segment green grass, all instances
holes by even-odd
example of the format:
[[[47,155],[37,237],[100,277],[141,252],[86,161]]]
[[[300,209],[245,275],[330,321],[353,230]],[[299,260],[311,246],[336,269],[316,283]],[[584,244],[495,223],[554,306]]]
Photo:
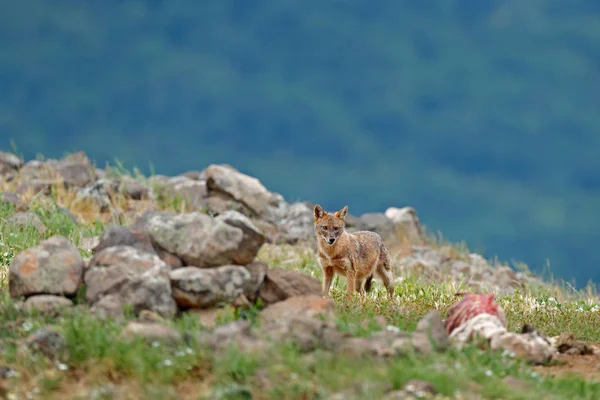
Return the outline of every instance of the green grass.
[[[91,389],[111,399],[110,387],[115,386],[126,398],[289,399],[324,399],[336,392],[347,391],[358,398],[380,398],[384,392],[401,388],[411,379],[421,379],[432,383],[441,394],[450,398],[471,393],[490,399],[600,399],[600,383],[572,376],[560,378],[545,377],[530,366],[499,352],[482,350],[474,346],[430,355],[409,354],[386,360],[362,358],[319,350],[305,355],[293,346],[277,344],[263,353],[246,354],[233,347],[218,355],[195,342],[194,336],[204,329],[195,315],[187,315],[167,323],[189,338],[178,345],[150,344],[140,340],[127,341],[120,336],[126,322],[100,321],[90,316],[88,310],[76,308],[58,317],[24,313],[8,294],[7,267],[16,254],[53,235],[63,235],[80,247],[83,255],[89,257],[89,252],[83,249],[83,239],[101,235],[105,226],[101,218],[75,223],[59,209],[69,197],[57,191],[53,196],[33,199],[30,210],[38,215],[48,228],[44,234],[31,227],[20,229],[6,221],[16,211],[10,206],[0,204],[0,363],[18,371],[19,376],[0,383],[0,389],[22,398],[29,393],[44,398],[88,398]],[[448,307],[456,300],[454,292],[467,289],[462,284],[451,282],[426,283],[417,276],[407,276],[396,284],[394,303],[389,302],[381,285],[376,279],[373,292],[365,299],[345,300],[345,281],[336,278],[331,292],[337,308],[335,320],[340,330],[355,336],[366,336],[383,328],[376,319],[382,316],[387,324],[409,331],[414,330],[419,319],[431,309],[438,309],[444,316]],[[528,322],[549,336],[573,331],[579,339],[596,343],[600,337],[600,317],[595,291],[578,291],[553,283],[541,288],[526,288],[509,296],[496,299],[506,311],[510,330],[517,331]],[[321,272],[310,247],[264,245],[258,256],[272,267],[281,267],[302,272],[320,279]],[[22,350],[21,342],[36,329],[47,325],[59,331],[65,338],[68,350],[63,359],[53,362],[40,355]],[[220,323],[241,319],[249,319],[256,323],[257,309],[244,311],[225,309]],[[520,385],[507,381],[507,376],[519,379]],[[465,254],[466,248],[458,247],[457,254]]]
[[[536,398],[593,399],[600,395],[600,384],[576,379],[544,379],[528,365],[497,352],[485,351],[471,346],[460,351],[452,350],[427,356],[412,354],[383,361],[371,358],[352,358],[346,355],[318,350],[304,355],[291,345],[276,345],[264,353],[250,354],[243,353],[232,347],[218,356],[192,341],[175,346],[147,343],[141,340],[125,341],[119,336],[123,325],[113,322],[101,322],[80,311],[65,315],[59,319],[28,316],[16,311],[13,302],[5,295],[2,299],[2,326],[0,336],[7,348],[0,357],[1,363],[15,367],[22,375],[12,383],[11,391],[18,393],[36,388],[44,398],[52,398],[62,388],[76,385],[78,377],[85,376],[87,386],[94,387],[109,383],[127,387],[152,387],[156,395],[169,396],[169,388],[183,387],[191,382],[205,391],[189,398],[238,398],[277,399],[322,398],[342,390],[351,390],[360,398],[379,398],[384,390],[399,389],[410,379],[421,379],[432,383],[441,394],[450,397],[462,392],[477,392],[485,398],[524,399]],[[68,354],[60,363],[55,364],[38,355],[19,353],[17,343],[37,328],[49,324],[63,334],[67,342]],[[341,308],[339,318],[349,325],[364,326],[366,330],[355,334],[366,334],[382,328],[362,323],[379,301],[375,299],[368,303],[367,311],[361,311],[357,305]],[[192,316],[169,323],[183,333],[193,333],[204,329]],[[509,376],[518,378],[526,389],[517,389],[503,379]],[[361,386],[370,385],[369,392],[361,394]],[[202,381],[210,383],[205,388]]]

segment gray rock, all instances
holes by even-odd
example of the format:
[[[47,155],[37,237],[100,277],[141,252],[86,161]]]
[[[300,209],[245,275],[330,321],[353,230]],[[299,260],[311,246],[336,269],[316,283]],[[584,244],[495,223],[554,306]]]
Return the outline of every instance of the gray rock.
[[[395,208],[397,207],[389,207],[385,212],[385,216],[389,218],[395,225],[397,234],[398,232],[402,237],[406,237],[410,241],[414,243],[423,243],[425,237],[418,217],[415,209],[411,207]]]
[[[71,296],[75,294],[81,282],[84,265],[84,261],[76,247],[65,238],[60,236],[55,236],[43,241],[37,246],[21,252],[12,260],[9,270],[9,289],[12,297],[29,296],[37,294],[51,294]]]
[[[0,175],[4,175],[10,173],[15,172],[21,168],[23,164],[23,160],[22,160],[17,156],[11,153],[5,152],[0,151]]]
[[[302,241],[311,240],[314,238],[314,222],[312,209],[307,206],[309,205],[299,202],[288,206],[283,218],[279,221],[278,226],[281,233],[283,241],[290,244],[295,244]]]
[[[95,254],[89,262],[88,269],[95,267],[109,267],[121,265],[134,272],[143,272],[157,265],[167,266],[158,256],[157,254],[145,248],[141,248],[127,245],[118,245],[105,248]]]
[[[16,189],[16,193],[20,195],[28,193],[31,193],[35,195],[39,194],[48,195],[51,193],[51,189],[53,186],[60,185],[61,181],[54,179],[31,179],[23,182],[18,185]]]
[[[95,254],[107,248],[119,246],[129,246],[148,253],[157,255],[172,268],[178,268],[183,265],[182,260],[178,257],[160,249],[155,248],[149,235],[144,230],[135,230],[128,227],[118,226],[113,226],[106,229],[96,246],[91,251]]]
[[[40,233],[43,234],[48,230],[38,215],[32,212],[17,212],[7,219],[7,223],[20,228],[21,230],[25,230],[31,227],[35,229]]]
[[[90,311],[93,315],[102,320],[113,319],[120,322],[124,321],[125,317],[124,307],[122,301],[121,297],[117,294],[110,294],[100,298],[97,302],[94,303],[90,309]]]
[[[196,180],[183,176],[176,176],[178,177],[169,178],[165,186],[169,191],[169,193],[179,196],[180,198],[189,203],[198,207],[203,207],[206,203],[205,199],[208,194],[206,183],[206,181],[200,180]]]
[[[9,204],[13,206],[17,211],[24,211],[28,208],[24,201],[20,197],[17,193],[11,192],[0,192],[0,203]]]
[[[136,314],[144,309],[150,310],[166,317],[172,317],[178,310],[172,296],[172,291],[168,275],[171,268],[155,254],[129,246],[116,246],[107,248],[94,255],[85,274],[84,279],[87,287],[86,294],[87,299],[93,306],[104,297],[110,295],[118,296],[120,305],[131,307]],[[110,306],[114,305],[117,300],[111,299]]]
[[[268,269],[268,265],[263,261],[255,261],[245,266],[250,274],[250,279],[245,282],[244,287],[244,294],[249,301],[253,303],[258,299],[259,292],[263,285]]]
[[[282,301],[290,297],[305,295],[312,295],[321,296],[321,282],[317,279],[310,276],[293,271],[280,268],[270,268],[266,274],[262,288],[260,289],[259,296],[263,304],[267,305]]]
[[[516,288],[521,288],[526,284],[536,284],[523,274],[515,273],[511,268],[502,265],[492,266],[480,254],[461,254],[449,246],[444,246],[438,249],[433,249],[429,247],[412,245],[411,254],[398,259],[394,264],[394,272],[395,276],[417,275],[423,282],[446,282],[450,279],[455,282],[466,283],[470,290],[477,291],[490,291],[502,295],[511,295]]]
[[[61,177],[66,187],[83,187],[89,184],[95,180],[95,169],[90,164],[85,155],[85,160],[79,159],[67,159],[57,162],[54,166],[56,170]]]
[[[225,195],[221,194],[207,196],[205,200],[205,204],[207,212],[210,215],[216,216],[231,210],[237,211],[247,216],[251,216],[255,215],[249,208],[242,203],[230,198]]]
[[[194,267],[184,267],[171,271],[170,275],[171,283],[173,290],[173,296],[178,304],[183,307],[192,307],[207,308],[215,305],[221,302],[231,302],[243,293],[251,278],[251,273],[243,266],[228,265],[210,269],[206,269]]]
[[[331,299],[325,299],[319,296],[295,296],[269,306],[262,311],[259,318],[261,327],[260,336],[279,343],[282,342],[291,341],[297,345],[301,351],[311,351],[319,348],[332,349],[338,345],[344,336],[338,330],[333,320],[334,304]]]
[[[115,183],[114,181],[107,179],[99,179],[77,190],[77,201],[91,201],[99,207],[101,213],[110,209],[111,205],[111,195],[116,192]]]
[[[407,382],[402,390],[390,392],[384,396],[384,400],[401,400],[410,399],[433,398],[438,392],[435,387],[431,383],[415,379],[412,379]]]
[[[42,327],[33,332],[25,341],[25,345],[30,349],[35,351],[39,351],[47,357],[51,359],[59,359],[63,358],[67,350],[67,345],[66,341],[62,335],[53,329]]]
[[[69,299],[61,296],[49,295],[35,295],[28,298],[24,303],[23,308],[25,311],[30,313],[34,311],[44,314],[57,314],[65,309],[69,309],[73,307],[73,302]]]
[[[4,365],[0,365],[0,380],[10,379],[11,378],[20,376],[19,372],[12,368]],[[0,386],[0,394],[5,395],[4,390],[3,392],[4,387]]]
[[[124,194],[128,198],[135,200],[140,200],[151,199],[155,196],[151,187],[132,178],[128,176],[124,176],[117,184],[117,192]]]
[[[262,351],[266,348],[267,344],[264,340],[260,339],[258,335],[252,331],[250,322],[245,320],[236,321],[216,327],[211,333],[207,332],[200,332],[197,338],[199,344],[208,346],[216,351],[221,351],[236,347],[241,351],[248,352],[253,352]]]
[[[219,165],[211,164],[204,172],[204,174],[209,195],[215,192],[223,193],[240,202],[247,206],[251,211],[260,216],[268,213],[274,199],[273,194],[266,189],[259,180],[255,178],[242,173],[229,165]]]
[[[264,240],[261,233],[244,217],[240,214],[230,214],[219,219],[197,212],[176,215],[168,214],[155,214],[149,218],[146,229],[155,245],[164,250],[181,258],[185,265],[201,267],[212,267],[230,264],[245,265],[252,262]]]
[[[433,347],[439,350],[446,349],[449,345],[449,339],[440,313],[436,310],[431,310],[418,322],[416,332],[422,332],[430,340]]]
[[[203,171],[191,170],[180,175],[190,179],[200,181],[206,181]]]
[[[239,229],[243,232],[242,240],[239,244],[237,253],[232,261],[242,264],[246,264],[252,262],[256,256],[259,249],[265,242],[265,237],[261,231],[244,215],[236,211],[231,210],[219,215],[214,219],[217,221],[222,221],[231,226]]]
[[[377,233],[383,237],[384,239],[392,237],[395,237],[395,227],[394,222],[383,213],[366,213],[361,216],[356,223],[355,230],[358,231],[372,231]]]
[[[56,174],[50,166],[46,163],[40,160],[30,160],[22,165],[19,172],[22,181],[28,181],[36,179],[47,179],[56,178]]]
[[[182,341],[182,335],[175,329],[159,323],[153,322],[142,322],[130,321],[121,333],[122,339],[129,341],[139,337],[150,343],[157,342],[161,342],[173,345]]]
[[[91,166],[89,159],[83,152],[79,152],[70,155],[60,160],[49,160],[45,161],[35,160],[30,161],[24,164],[20,171],[20,175],[23,181],[30,182],[33,180],[46,181],[52,181],[56,183],[62,183],[66,187],[82,187],[89,184],[95,180],[95,168]]]
[[[155,253],[150,237],[145,232],[135,231],[127,227],[121,226],[109,226],[104,232],[100,238],[98,245],[93,249],[93,253],[96,254],[107,248],[119,246],[126,246],[133,247],[140,250]]]

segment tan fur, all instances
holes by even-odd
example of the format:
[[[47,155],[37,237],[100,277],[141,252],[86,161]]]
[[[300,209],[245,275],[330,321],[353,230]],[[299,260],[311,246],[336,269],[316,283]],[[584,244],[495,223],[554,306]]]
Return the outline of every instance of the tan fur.
[[[318,203],[314,209],[314,224],[317,243],[317,257],[323,270],[323,284],[322,293],[323,297],[328,297],[334,274],[336,273],[346,277],[347,281],[347,298],[350,298],[355,290],[360,294],[364,293],[363,282],[367,280],[367,290],[370,289],[373,274],[375,274],[382,280],[390,298],[393,298],[393,278],[391,270],[389,253],[382,239],[377,233],[369,231],[362,231],[350,233],[345,230],[345,218],[348,212],[348,206],[334,213],[327,213]]]

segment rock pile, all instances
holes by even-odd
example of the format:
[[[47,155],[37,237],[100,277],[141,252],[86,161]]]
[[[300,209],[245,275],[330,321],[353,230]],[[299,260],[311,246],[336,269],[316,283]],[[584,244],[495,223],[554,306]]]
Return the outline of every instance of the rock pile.
[[[295,295],[320,294],[320,283],[315,278],[276,268],[269,269],[266,263],[254,260],[265,239],[261,231],[243,214],[231,210],[214,217],[198,212],[179,214],[167,212],[154,212],[143,215],[130,227],[110,227],[102,235],[91,259],[85,263],[76,247],[63,237],[54,236],[17,255],[10,264],[9,290],[13,297],[24,297],[29,308],[45,309],[73,304],[71,299],[84,287],[85,297],[93,312],[101,316],[123,317],[124,309],[129,308],[137,315],[144,310],[152,311],[164,317],[172,317],[180,312],[196,308],[208,308],[237,301],[246,303],[261,299],[264,304],[273,304]]]
[[[260,181],[226,165],[211,165],[202,171],[191,171],[176,177],[154,176],[142,182],[129,176],[115,176],[94,167],[82,152],[60,160],[23,162],[12,154],[0,152],[0,188],[13,188],[0,194],[0,201],[14,206],[19,211],[6,222],[25,229],[32,227],[44,234],[46,228],[35,214],[27,211],[27,198],[32,194],[43,196],[56,186],[74,191],[78,200],[92,201],[102,213],[131,212],[131,225],[109,226],[98,240],[90,260],[85,261],[76,247],[63,236],[53,236],[15,256],[10,264],[9,289],[12,297],[24,299],[25,310],[56,313],[82,302],[98,317],[122,319],[128,311],[146,321],[131,323],[124,332],[125,336],[165,337],[173,341],[181,340],[180,335],[157,322],[161,318],[170,318],[185,312],[209,311],[226,304],[242,306],[259,301],[266,307],[260,315],[260,328],[252,328],[247,321],[238,321],[200,334],[199,340],[216,349],[233,343],[247,349],[257,349],[271,341],[292,341],[306,352],[316,348],[386,357],[413,351],[428,352],[443,350],[452,342],[463,344],[482,334],[495,348],[524,349],[522,355],[531,361],[543,362],[554,349],[549,341],[533,330],[526,330],[521,334],[506,332],[506,322],[497,315],[484,312],[460,322],[447,331],[439,313],[432,311],[420,322],[416,332],[407,333],[388,326],[366,338],[349,337],[338,329],[332,318],[333,302],[321,298],[321,284],[315,278],[280,268],[272,268],[255,258],[262,246],[282,244],[314,244],[312,204],[303,202],[287,203],[281,195],[268,191]],[[395,274],[400,279],[411,274],[432,282],[461,281],[476,290],[492,289],[496,294],[506,294],[525,285],[538,283],[535,279],[504,266],[492,266],[478,254],[460,254],[452,247],[439,247],[429,244],[414,208],[390,208],[384,213],[368,213],[359,217],[347,216],[348,231],[371,230],[380,233],[392,251]],[[140,207],[174,195],[189,205],[187,212],[158,211],[158,207]],[[119,195],[131,202],[128,210],[116,210]],[[460,305],[451,310],[451,314],[464,307]],[[135,211],[141,208],[149,210],[141,214]],[[537,349],[532,357],[529,347]]]
[[[174,267],[180,264],[175,235],[180,235],[179,230],[162,226],[166,223],[183,224],[194,229],[209,223],[211,229],[218,229],[215,235],[233,234],[235,223],[247,226],[247,220],[267,244],[303,244],[314,246],[312,204],[305,202],[287,203],[280,194],[271,192],[257,179],[241,172],[229,165],[210,165],[202,171],[190,171],[175,177],[155,176],[140,180],[127,175],[119,175],[94,167],[84,153],[76,153],[61,160],[33,161],[24,162],[12,154],[0,152],[0,177],[12,191],[0,192],[0,202],[12,204],[19,211],[27,211],[27,199],[34,194],[48,194],[51,187],[60,186],[76,191],[78,200],[92,202],[102,212],[110,214],[113,221],[134,221],[139,215],[140,210],[158,210],[156,201],[168,197],[179,198],[188,205],[188,210],[197,214],[185,216],[174,222],[173,216],[165,214],[151,222],[162,227],[155,233],[148,231],[159,255],[165,253],[173,256],[164,262]],[[430,245],[413,207],[390,207],[383,213],[369,213],[356,217],[349,215],[347,219],[348,231],[371,230],[381,233],[390,248],[400,246],[409,251],[396,252],[394,263],[395,277],[417,275],[425,281],[440,282],[451,280],[466,283],[469,288],[476,291],[487,290],[504,295],[524,286],[542,284],[537,279],[504,265],[491,265],[478,254],[459,254],[450,246],[438,248]],[[45,227],[29,213],[14,217],[14,223],[21,224],[31,220],[38,230],[44,231]],[[148,211],[135,227],[144,231],[147,220],[153,213]],[[118,209],[119,196],[129,200],[127,209]],[[250,231],[244,231],[244,240],[260,237]],[[185,264],[192,266],[202,260],[186,259]],[[200,214],[221,218],[217,222]],[[247,260],[237,264],[249,264]],[[233,215],[237,222],[231,220]]]

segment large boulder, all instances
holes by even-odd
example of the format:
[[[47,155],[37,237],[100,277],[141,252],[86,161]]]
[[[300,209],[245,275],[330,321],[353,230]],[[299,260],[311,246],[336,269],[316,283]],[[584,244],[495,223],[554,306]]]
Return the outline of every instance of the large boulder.
[[[282,301],[295,296],[312,295],[321,296],[321,284],[318,279],[310,276],[293,271],[280,268],[272,268],[267,271],[263,285],[259,292],[259,296],[263,304],[268,305]]]
[[[130,246],[149,253],[156,254],[172,268],[177,268],[183,265],[182,260],[178,257],[167,252],[161,249],[155,248],[149,236],[146,231],[132,229],[131,227],[117,226],[111,226],[105,230],[98,243],[92,250],[94,254],[110,247],[123,246]]]
[[[180,306],[188,308],[207,308],[222,303],[230,303],[246,292],[246,288],[251,291],[257,288],[250,288],[251,274],[244,266],[230,265],[210,269],[193,267],[184,267],[171,271],[170,275],[171,283],[173,290],[173,295],[176,301]]]
[[[157,213],[149,217],[146,225],[146,229],[155,245],[164,250],[181,258],[185,265],[200,267],[215,267],[229,264],[244,265],[252,262],[265,240],[263,235],[246,216],[234,211],[230,211],[216,218],[214,218],[199,212],[194,212],[185,214]]]
[[[209,195],[216,194],[225,194],[235,200],[245,205],[255,214],[259,216],[267,214],[272,206],[275,199],[274,194],[268,191],[259,180],[255,178],[242,173],[236,169],[229,165],[220,165],[212,164],[204,171],[204,175]]]
[[[397,207],[389,207],[385,212],[385,216],[389,218],[396,225],[396,233],[414,243],[422,243],[425,239],[423,231],[415,209],[411,207],[395,208]]]
[[[207,188],[206,181],[192,179],[185,176],[177,176],[168,179],[164,184],[164,187],[169,190],[169,194],[178,196],[183,200],[191,204],[192,206],[201,207],[205,206],[208,193]]]
[[[94,255],[84,276],[84,280],[87,286],[86,295],[87,299],[99,312],[118,317],[123,307],[128,306],[137,314],[143,310],[150,310],[166,317],[171,317],[176,313],[177,309],[172,293],[169,277],[170,267],[155,254],[130,246],[114,246],[105,249]]]
[[[384,239],[392,237],[395,235],[395,227],[394,222],[383,213],[367,213],[360,216],[356,222],[354,230],[359,231],[372,231],[377,233],[383,237]]]
[[[284,213],[283,218],[279,221],[278,226],[281,236],[281,241],[291,244],[295,244],[300,242],[314,239],[314,225],[313,210],[305,203],[299,202],[288,205]]]
[[[154,253],[154,248],[149,236],[144,232],[140,231],[136,231],[128,227],[115,225],[107,227],[99,240],[98,244],[93,249],[93,253],[96,254],[107,248],[119,246],[130,246],[143,251]]]
[[[43,241],[39,245],[19,253],[12,261],[9,268],[9,290],[12,297],[29,296],[39,294],[50,294],[71,296],[75,294],[81,282],[84,265],[84,260],[76,247],[63,236],[54,236]]]

